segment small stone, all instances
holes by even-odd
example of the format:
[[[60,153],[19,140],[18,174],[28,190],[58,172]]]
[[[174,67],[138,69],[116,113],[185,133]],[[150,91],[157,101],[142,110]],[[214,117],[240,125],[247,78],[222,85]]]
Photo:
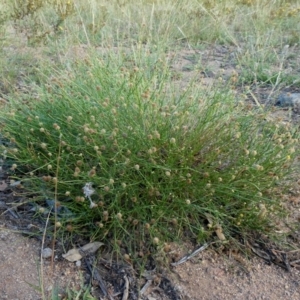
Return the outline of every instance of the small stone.
[[[300,104],[300,93],[283,93],[279,95],[278,100],[275,105],[277,106],[284,107],[292,107],[299,106]]]
[[[81,260],[77,260],[79,261],[76,261],[75,265],[78,267],[81,267]]]
[[[52,249],[50,248],[45,248],[43,249],[41,254],[43,258],[50,258],[52,255]]]
[[[47,287],[47,291],[49,292],[52,291],[53,287],[54,286],[50,285]]]

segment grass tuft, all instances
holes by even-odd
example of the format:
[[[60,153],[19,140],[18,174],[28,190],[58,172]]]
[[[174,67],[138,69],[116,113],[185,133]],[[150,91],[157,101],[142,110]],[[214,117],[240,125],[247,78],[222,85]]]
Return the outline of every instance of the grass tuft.
[[[188,236],[201,242],[217,237],[222,240],[228,240],[237,233],[246,234],[252,231],[269,231],[282,211],[280,194],[287,182],[297,151],[298,136],[288,124],[277,124],[269,118],[268,113],[248,111],[246,105],[238,101],[230,89],[215,87],[208,89],[192,83],[186,89],[180,90],[172,83],[172,76],[167,64],[147,54],[133,65],[128,56],[122,54],[101,60],[96,56],[70,64],[68,71],[55,71],[35,93],[35,99],[25,100],[16,97],[10,100],[0,113],[2,133],[10,141],[2,150],[3,156],[12,159],[11,176],[22,179],[26,192],[30,191],[41,215],[47,201],[57,199],[58,219],[55,223],[57,234],[74,234],[89,235],[91,239],[109,240],[115,245],[126,244],[130,248],[138,249],[143,241],[149,241],[159,247],[172,240]]]

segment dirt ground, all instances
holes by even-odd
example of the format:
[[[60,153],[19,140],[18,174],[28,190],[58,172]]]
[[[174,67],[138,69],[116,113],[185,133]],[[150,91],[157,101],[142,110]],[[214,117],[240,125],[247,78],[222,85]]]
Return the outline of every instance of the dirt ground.
[[[292,260],[296,263],[288,270],[272,262],[268,263],[261,258],[253,257],[248,259],[233,253],[221,254],[210,247],[182,264],[160,273],[157,280],[153,277],[150,285],[141,298],[149,300],[160,300],[175,299],[198,300],[269,299],[296,300],[300,299],[300,292],[299,281],[300,269],[296,262],[300,258],[300,240],[298,232],[298,238],[296,242],[299,246],[294,251],[299,257]],[[0,195],[0,299],[17,300],[37,300],[42,299],[41,285],[48,300],[56,286],[70,288],[79,290],[85,276],[85,271],[74,263],[61,259],[61,253],[56,253],[53,271],[49,259],[41,259],[40,255],[42,246],[42,241],[19,234],[20,226],[16,226],[12,220],[14,216],[7,210],[7,206],[11,199],[6,195]],[[179,74],[178,79],[179,83],[184,85],[191,78],[199,73],[199,82],[206,85],[212,84],[220,69],[224,69],[223,75],[229,78],[235,70],[234,63],[230,60],[234,55],[234,48],[220,46],[210,50],[201,51],[184,50],[173,65],[174,71]],[[277,94],[270,88],[258,88],[252,92],[255,98],[249,96],[248,100],[254,104],[263,103],[268,99],[274,102]],[[193,246],[184,244],[183,246],[173,245],[170,253],[178,258],[192,252]],[[293,221],[300,217],[299,197],[295,191],[296,196],[291,197],[290,209],[293,210]],[[279,110],[275,113],[284,119],[288,119],[286,111]],[[195,68],[200,60],[206,62],[204,70]],[[80,48],[69,52],[73,54],[78,52],[82,57],[84,50]],[[122,295],[108,297],[107,299],[122,299]],[[127,299],[136,299],[130,293]],[[169,284],[169,287],[165,287],[163,282]],[[63,293],[59,299],[64,299]],[[26,222],[27,229],[30,223]],[[293,91],[287,89],[283,91]]]
[[[177,294],[169,297],[154,283],[147,290],[142,299],[154,300],[171,299],[202,300],[265,299],[285,299],[296,300],[300,299],[299,275],[300,271],[293,267],[289,273],[274,264],[269,265],[261,259],[253,258],[242,263],[231,257],[220,255],[211,250],[207,250],[188,261],[170,270],[166,275],[171,282]],[[41,300],[40,282],[43,278],[45,295],[50,296],[56,286],[68,286],[74,289],[79,289],[82,283],[83,271],[73,263],[65,261],[55,262],[54,272],[52,274],[49,260],[44,260],[43,265],[44,273],[42,279],[41,274],[40,254],[41,244],[36,240],[23,237],[19,234],[5,228],[4,224],[1,224],[0,235],[0,299],[19,300]],[[115,299],[122,299],[117,297]]]

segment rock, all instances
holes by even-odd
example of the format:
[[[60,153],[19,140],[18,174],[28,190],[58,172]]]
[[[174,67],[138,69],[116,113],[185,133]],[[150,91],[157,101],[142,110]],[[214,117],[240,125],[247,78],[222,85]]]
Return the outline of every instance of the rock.
[[[277,106],[284,107],[291,107],[300,106],[300,93],[283,93],[279,95],[278,100],[275,105]]]
[[[50,258],[52,255],[52,249],[50,248],[45,248],[43,249],[41,254],[43,258]]]
[[[76,261],[75,265],[77,266],[75,267],[81,267],[81,260],[77,260],[79,261]]]

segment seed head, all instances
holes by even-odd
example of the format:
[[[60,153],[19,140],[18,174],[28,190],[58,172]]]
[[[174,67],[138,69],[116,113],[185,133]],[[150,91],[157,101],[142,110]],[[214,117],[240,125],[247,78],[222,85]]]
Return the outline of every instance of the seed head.
[[[171,220],[172,224],[176,226],[178,224],[178,220],[175,218],[174,218]]]
[[[58,229],[59,228],[62,226],[61,222],[56,222],[55,225]]]
[[[163,250],[165,251],[163,252],[167,252],[166,253],[171,251],[171,246],[169,244],[165,243],[164,246]]]
[[[133,167],[137,170],[141,169],[139,168],[141,167],[137,164]]]
[[[295,152],[295,148],[293,147],[292,148],[291,147],[289,151],[291,154]]]
[[[66,230],[70,232],[72,232],[74,229],[74,227],[70,224],[69,223],[66,227]]]
[[[103,228],[104,227],[103,223],[99,222],[96,223],[96,224],[99,228]]]
[[[136,219],[134,219],[132,222],[133,225],[135,226],[140,222]]]
[[[54,122],[53,127],[55,130],[60,130],[60,126],[56,123],[55,124]]]
[[[159,243],[159,239],[156,237],[153,238],[153,243],[157,245]]]
[[[155,131],[154,130],[153,135],[156,139],[160,139],[160,133],[157,131]]]
[[[257,164],[256,166],[255,164],[255,168],[259,171],[260,171],[264,170],[263,166]]]
[[[95,169],[97,168],[94,167],[89,171],[88,176],[90,177],[94,177],[96,174],[96,170]]]
[[[237,132],[235,135],[235,138],[238,139],[241,137],[241,132]]]
[[[175,144],[176,143],[176,139],[175,138],[171,138],[170,141],[171,144]]]

